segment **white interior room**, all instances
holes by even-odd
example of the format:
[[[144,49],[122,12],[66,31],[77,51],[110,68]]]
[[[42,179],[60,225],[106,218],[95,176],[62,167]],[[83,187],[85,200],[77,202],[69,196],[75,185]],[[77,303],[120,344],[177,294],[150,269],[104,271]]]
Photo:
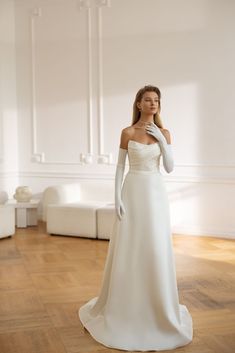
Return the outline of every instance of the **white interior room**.
[[[171,132],[175,164],[174,172],[168,174],[162,169],[169,196],[173,234],[207,235],[235,238],[235,155],[234,151],[235,111],[234,69],[235,55],[235,24],[234,20],[235,2],[231,0],[15,0],[0,0],[0,43],[1,47],[0,72],[0,190],[8,191],[9,199],[13,198],[17,186],[26,185],[31,188],[35,199],[41,199],[43,191],[49,186],[67,183],[80,183],[86,185],[88,198],[100,198],[113,203],[114,193],[114,177],[121,130],[131,124],[132,106],[135,95],[139,88],[147,84],[157,85],[162,91],[162,108],[161,115],[164,126]],[[98,196],[90,186],[96,182],[103,194]],[[42,210],[39,206],[38,219],[42,219]]]
[[[235,353],[235,348],[235,145],[235,91],[234,87],[235,39],[235,0],[0,0],[0,353],[110,353],[118,352]],[[157,112],[159,101],[155,91],[148,92],[155,110],[137,111],[145,105],[142,99],[135,108],[140,117],[134,127],[143,139],[126,139],[127,147],[120,151],[121,131],[132,124],[133,105],[137,91],[147,85],[158,86],[161,92],[161,118],[165,131],[151,125],[158,133],[155,137],[145,134],[147,124]],[[166,129],[170,134],[174,165],[172,171],[172,156]],[[125,176],[123,169],[124,154],[126,159]],[[123,219],[117,214],[126,209]]]

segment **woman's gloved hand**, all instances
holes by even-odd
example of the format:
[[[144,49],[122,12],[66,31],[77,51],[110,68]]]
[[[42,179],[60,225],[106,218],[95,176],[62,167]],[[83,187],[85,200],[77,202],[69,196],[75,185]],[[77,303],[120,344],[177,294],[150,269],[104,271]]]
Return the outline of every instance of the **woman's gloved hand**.
[[[152,123],[148,123],[150,124],[146,126],[146,132],[151,135],[156,139],[158,140],[162,154],[163,160],[163,165],[165,170],[169,173],[173,171],[174,167],[174,162],[173,158],[172,145],[167,143],[165,136],[163,135],[161,131],[156,124]]]
[[[146,127],[146,132],[153,136],[156,140],[157,139],[160,144],[164,143],[168,143],[167,142],[164,135],[162,133],[158,126],[155,124],[150,122]]]
[[[123,203],[121,199],[121,194],[122,184],[125,167],[125,163],[126,159],[127,151],[126,149],[119,148],[118,162],[116,167],[115,182],[115,205],[116,213],[120,221],[125,212],[125,209]]]

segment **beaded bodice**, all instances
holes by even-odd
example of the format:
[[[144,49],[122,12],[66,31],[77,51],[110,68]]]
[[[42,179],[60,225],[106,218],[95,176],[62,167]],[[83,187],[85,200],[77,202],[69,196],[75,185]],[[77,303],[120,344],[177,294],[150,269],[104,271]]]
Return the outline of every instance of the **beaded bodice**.
[[[133,140],[129,140],[128,145],[129,170],[132,171],[159,171],[160,160],[161,152],[160,148],[159,143],[148,144],[144,144]]]

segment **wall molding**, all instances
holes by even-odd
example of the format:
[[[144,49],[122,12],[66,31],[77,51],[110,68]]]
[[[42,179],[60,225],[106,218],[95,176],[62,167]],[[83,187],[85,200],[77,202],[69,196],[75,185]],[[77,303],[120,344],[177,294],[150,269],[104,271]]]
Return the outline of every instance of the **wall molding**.
[[[87,121],[88,129],[88,153],[80,153],[80,160],[76,162],[69,162],[61,160],[47,161],[45,153],[43,151],[39,152],[37,146],[37,122],[36,99],[36,75],[35,60],[36,56],[35,49],[35,20],[42,16],[42,8],[36,7],[32,10],[30,18],[30,24],[31,56],[31,117],[32,135],[32,139],[31,143],[32,149],[31,161],[35,163],[51,165],[78,165],[91,164],[93,160],[93,125],[92,114],[93,116],[92,107],[92,66],[91,57],[92,53],[91,42],[91,13],[89,5],[89,1],[84,0],[80,2],[79,10],[85,8],[87,11],[87,45],[88,67],[88,79],[87,100],[88,122]]]
[[[17,171],[0,171],[0,178],[18,178],[19,174],[19,172]]]
[[[34,178],[45,178],[52,179],[50,178],[61,179],[66,179],[85,180],[114,180],[114,176],[109,174],[89,173],[69,172],[61,172],[53,171],[49,172],[37,171],[31,172],[26,171],[24,172],[19,172],[19,177]],[[0,175],[1,177],[1,172]]]
[[[115,180],[115,173],[102,173],[92,172],[88,173],[80,172],[68,172],[52,171],[48,172],[44,171],[36,171],[32,172],[28,171],[20,171],[18,174],[19,177],[36,178],[47,178],[64,179],[89,180]],[[166,183],[187,183],[208,184],[227,185],[231,185],[235,184],[235,178],[217,177],[198,176],[176,175],[168,175],[162,174],[163,177]],[[0,177],[5,177],[9,174],[0,173]]]
[[[86,21],[87,43],[87,54],[88,62],[87,83],[88,81],[87,90],[87,99],[88,121],[88,154],[83,154],[82,158],[81,159],[82,161],[86,161],[86,159],[88,163],[91,163],[93,159],[93,121],[92,116],[93,116],[92,93],[92,78],[93,74],[92,69],[92,39],[91,16],[91,4],[89,0],[80,0],[79,3],[79,9],[80,11],[85,10],[86,12]]]
[[[92,69],[92,44],[91,40],[92,26],[91,15],[91,11],[94,10],[96,14],[96,22],[97,44],[97,59],[98,63],[97,68],[97,112],[98,134],[98,154],[96,158],[99,164],[111,164],[112,160],[112,153],[104,153],[103,142],[104,138],[103,129],[103,59],[102,54],[103,50],[102,43],[102,8],[106,7],[110,7],[110,0],[79,0],[79,10],[85,9],[87,12],[87,22],[88,44],[88,60],[89,64],[88,79],[88,86],[89,95],[90,99],[88,108],[90,113],[90,119],[89,121],[91,134],[90,135],[90,140],[92,144],[92,117],[93,113],[92,108],[92,78],[93,74]],[[89,151],[91,155],[93,151],[93,145]]]
[[[208,165],[204,164],[199,164],[196,163],[192,164],[178,164],[175,166],[180,167],[190,167],[207,168],[230,168],[228,169],[234,168],[235,170],[235,165],[233,164],[212,164]]]
[[[97,20],[97,29],[98,43],[97,48],[98,54],[97,52],[98,64],[98,85],[97,89],[98,109],[98,163],[103,164],[112,164],[112,153],[104,153],[104,142],[103,115],[104,117],[103,110],[103,51],[102,28],[102,11],[103,7],[110,7],[110,1],[100,0],[98,4],[96,12]]]
[[[45,159],[45,155],[42,151],[41,153],[37,151],[37,126],[36,103],[36,83],[35,56],[35,18],[39,17],[42,15],[41,10],[41,8],[34,8],[31,13],[30,22],[31,26],[30,29],[31,49],[31,114],[32,136],[32,154],[31,161],[34,162],[39,163],[43,163]]]
[[[88,173],[80,172],[64,172],[53,170],[55,171],[43,171],[40,170],[36,171],[0,171],[0,178],[18,177],[37,178],[48,178],[63,179],[94,180],[115,180],[115,172],[113,171],[110,173],[102,173],[92,172]],[[226,177],[217,177],[199,176],[190,176],[181,174],[176,175],[165,174],[161,173],[166,183],[191,183],[204,184],[231,185],[235,184],[235,178],[234,176],[230,178]]]
[[[201,177],[195,176],[185,176],[181,175],[175,176],[170,177],[166,175],[164,175],[164,178],[166,182],[177,183],[188,183],[207,184],[227,184],[225,185],[231,184],[235,184],[235,177],[234,179],[213,177],[199,176]]]

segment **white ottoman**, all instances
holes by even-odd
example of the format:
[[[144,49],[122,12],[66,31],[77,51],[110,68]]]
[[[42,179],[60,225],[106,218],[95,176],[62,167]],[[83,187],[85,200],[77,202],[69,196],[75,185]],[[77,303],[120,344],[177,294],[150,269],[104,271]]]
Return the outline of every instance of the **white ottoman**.
[[[115,205],[113,204],[108,204],[99,208],[97,211],[97,220],[98,238],[101,239],[110,239],[110,237],[112,233],[114,223],[116,216]]]
[[[97,238],[97,224],[96,213],[98,208],[103,206],[106,204],[103,202],[80,202],[78,203],[68,203],[64,204],[48,205],[47,212],[47,232],[51,234],[64,235],[77,236],[93,238]]]
[[[0,238],[11,236],[14,234],[15,234],[15,210],[13,206],[7,205],[0,205]]]

